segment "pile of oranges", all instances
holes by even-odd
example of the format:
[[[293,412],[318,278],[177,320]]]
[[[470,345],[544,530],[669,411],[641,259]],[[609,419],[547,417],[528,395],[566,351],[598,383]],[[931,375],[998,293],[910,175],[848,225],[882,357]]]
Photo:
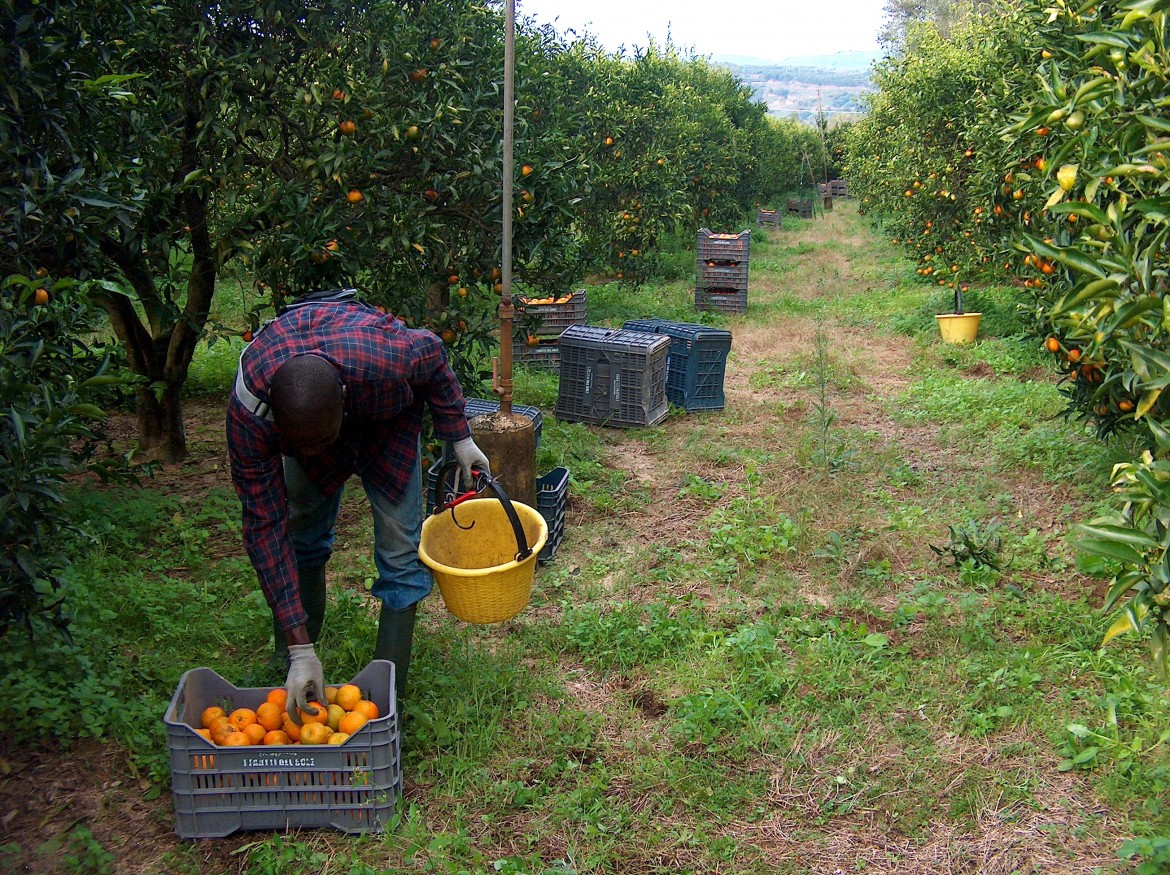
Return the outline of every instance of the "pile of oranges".
[[[326,689],[326,703],[309,703],[317,710],[316,714],[298,709],[301,725],[295,723],[286,711],[287,695],[285,688],[275,688],[268,692],[266,700],[254,709],[239,706],[230,712],[217,705],[207,707],[201,714],[201,727],[194,730],[213,744],[232,747],[247,746],[343,744],[369,721],[381,717],[377,703],[363,697],[361,689],[352,683]]]

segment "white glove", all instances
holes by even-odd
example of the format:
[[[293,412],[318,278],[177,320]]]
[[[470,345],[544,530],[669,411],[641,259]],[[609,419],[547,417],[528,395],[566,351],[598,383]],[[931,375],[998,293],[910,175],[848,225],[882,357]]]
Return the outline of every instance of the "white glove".
[[[298,710],[303,710],[311,714],[317,714],[317,708],[309,709],[309,702],[324,702],[324,685],[322,664],[316,655],[313,644],[289,645],[289,670],[286,683],[287,698],[286,709],[291,720],[299,727],[302,723]]]
[[[490,467],[488,459],[479,447],[475,444],[471,437],[453,443],[453,450],[460,467],[461,472],[465,483],[474,486],[474,478],[472,474],[472,467],[478,468],[490,475]]]

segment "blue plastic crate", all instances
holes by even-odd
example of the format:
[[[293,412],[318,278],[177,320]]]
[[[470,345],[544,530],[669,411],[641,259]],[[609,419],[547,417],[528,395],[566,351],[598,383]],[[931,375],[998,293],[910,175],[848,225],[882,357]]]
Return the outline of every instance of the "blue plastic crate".
[[[555,468],[537,480],[537,509],[548,525],[548,538],[538,557],[538,562],[545,563],[552,560],[564,536],[566,516],[569,479],[569,470],[564,466]]]
[[[656,334],[603,328],[596,326],[571,326],[561,336],[560,379],[556,412],[558,419],[622,427],[650,426],[662,421],[670,411],[665,391],[669,338]]]
[[[732,336],[729,331],[702,325],[657,319],[627,320],[623,327],[630,330],[662,334],[672,338],[668,359],[666,393],[670,402],[689,411],[698,410],[719,410],[725,407],[724,382],[727,356],[731,348]]]

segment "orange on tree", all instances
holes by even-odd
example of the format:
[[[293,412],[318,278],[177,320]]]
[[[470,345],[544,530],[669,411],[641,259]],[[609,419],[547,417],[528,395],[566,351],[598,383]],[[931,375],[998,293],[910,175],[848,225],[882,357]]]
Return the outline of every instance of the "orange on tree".
[[[352,189],[347,193],[346,198],[347,202],[351,204],[358,204],[364,199],[364,195],[362,191],[357,189]]]
[[[43,305],[48,303],[49,299],[49,295],[46,289],[42,288],[37,288],[34,293],[34,305]]]
[[[1045,346],[1048,352],[1053,353],[1059,352],[1060,348],[1060,341],[1055,337],[1049,337],[1045,342]]]
[[[347,120],[340,121],[339,126],[339,130],[342,135],[348,136],[353,135],[356,131],[356,123],[352,120]]]

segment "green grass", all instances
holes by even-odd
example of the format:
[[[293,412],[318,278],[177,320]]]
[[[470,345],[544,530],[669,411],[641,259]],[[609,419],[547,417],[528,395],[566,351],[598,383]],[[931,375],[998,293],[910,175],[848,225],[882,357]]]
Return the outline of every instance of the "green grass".
[[[556,420],[556,374],[518,369],[515,400],[545,411],[537,471],[565,464],[573,474],[569,533],[555,561],[539,570],[530,611],[502,627],[466,626],[446,615],[436,597],[424,605],[414,656],[403,766],[413,789],[392,831],[339,842],[337,834],[246,834],[221,841],[248,871],[361,875],[383,872],[689,872],[928,871],[914,855],[947,829],[957,843],[1026,829],[1029,849],[1067,855],[1115,853],[1119,835],[1140,837],[1136,852],[1154,860],[1170,828],[1170,768],[1165,764],[1170,703],[1139,642],[1123,639],[1102,649],[1098,594],[1076,565],[1074,525],[1105,505],[1109,469],[1136,449],[1122,438],[1105,444],[1060,415],[1063,401],[1011,306],[1011,289],[987,288],[968,298],[987,314],[978,345],[943,348],[933,321],[945,302],[843,207],[832,215],[843,231],[831,245],[800,241],[795,226],[754,245],[752,275],[768,286],[744,317],[703,316],[726,325],[784,332],[790,320],[817,319],[825,332],[865,332],[906,356],[875,374],[864,356],[839,344],[818,355],[813,336],[791,356],[761,350],[735,361],[736,401],[720,414],[673,416],[659,427],[621,431]],[[240,686],[279,683],[268,664],[269,618],[241,545],[238,504],[225,484],[184,497],[152,487],[77,491],[71,502],[94,541],[76,543],[75,647],[31,648],[14,638],[1,653],[0,717],[25,742],[51,722],[62,744],[94,734],[126,748],[143,779],[165,789],[168,769],[160,717],[183,669],[207,664]],[[369,574],[367,517],[357,495],[349,501],[322,647],[328,679],[351,678],[369,658],[375,627],[363,584]],[[590,286],[590,322],[610,324],[649,314],[692,321],[690,283],[683,278],[655,284]],[[192,390],[226,392],[239,344],[221,343],[197,354]],[[162,861],[168,872],[202,872],[200,847],[176,842]],[[955,533],[996,534],[993,568],[961,550]],[[101,843],[77,832],[68,853],[100,863]],[[845,835],[858,843],[847,861],[828,846]],[[808,266],[823,256],[853,278]],[[905,858],[879,856],[890,834]],[[785,845],[765,839],[783,827]]]

